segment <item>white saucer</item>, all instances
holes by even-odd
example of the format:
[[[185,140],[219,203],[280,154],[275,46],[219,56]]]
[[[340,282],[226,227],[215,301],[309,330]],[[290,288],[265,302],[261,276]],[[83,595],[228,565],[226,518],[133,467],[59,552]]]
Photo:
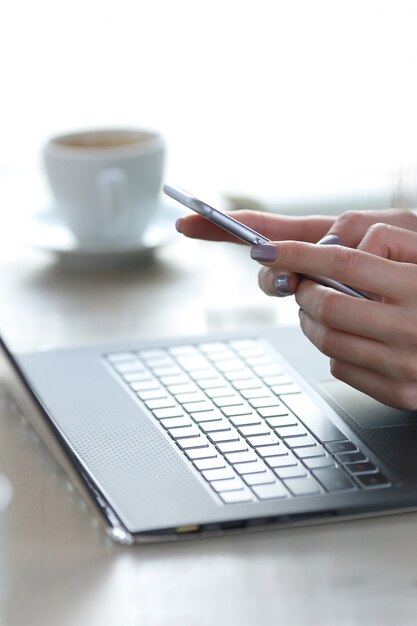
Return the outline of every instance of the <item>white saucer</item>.
[[[160,247],[168,243],[176,235],[175,226],[175,221],[182,214],[174,206],[160,203],[154,218],[147,228],[141,239],[137,241],[105,244],[99,246],[80,244],[72,233],[53,208],[34,214],[26,224],[22,233],[24,243],[34,248],[54,254],[57,259],[66,266],[95,269],[104,268],[131,263],[148,255]]]

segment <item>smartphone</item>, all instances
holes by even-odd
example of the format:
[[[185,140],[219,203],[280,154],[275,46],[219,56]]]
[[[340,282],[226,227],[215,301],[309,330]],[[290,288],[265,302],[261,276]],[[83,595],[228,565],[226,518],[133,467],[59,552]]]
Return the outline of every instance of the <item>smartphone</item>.
[[[182,204],[251,246],[270,242],[271,240],[251,229],[237,220],[217,209],[213,208],[184,190],[176,186],[172,186],[164,184],[163,189],[165,194]],[[370,296],[363,293],[335,280],[325,277],[307,274],[306,277],[316,282],[334,289],[348,295],[363,299],[371,299]],[[316,243],[320,244],[320,241]]]

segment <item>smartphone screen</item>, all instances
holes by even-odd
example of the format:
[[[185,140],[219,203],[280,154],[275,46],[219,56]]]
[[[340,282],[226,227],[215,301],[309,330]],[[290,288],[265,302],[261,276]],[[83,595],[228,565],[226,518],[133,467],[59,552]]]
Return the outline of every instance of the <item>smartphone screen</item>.
[[[163,190],[165,194],[189,208],[226,231],[252,246],[264,243],[269,243],[271,240],[251,229],[235,219],[219,210],[212,207],[179,187],[167,185],[163,185]],[[352,296],[363,299],[371,299],[369,295],[366,295],[342,283],[326,277],[313,275],[305,275],[310,279],[323,285]]]

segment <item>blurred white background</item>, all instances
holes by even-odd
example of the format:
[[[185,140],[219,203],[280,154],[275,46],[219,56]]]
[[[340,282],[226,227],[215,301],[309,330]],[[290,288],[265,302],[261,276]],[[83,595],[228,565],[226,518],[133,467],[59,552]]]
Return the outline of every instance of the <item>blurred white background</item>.
[[[194,190],[236,190],[278,194],[297,189],[324,188],[417,165],[417,44],[417,7],[414,1],[352,0],[62,0],[16,0],[3,6],[0,24],[1,91],[0,110],[0,173],[34,172],[39,166],[39,149],[50,134],[78,128],[118,125],[156,127],[166,135],[168,146],[167,179]]]

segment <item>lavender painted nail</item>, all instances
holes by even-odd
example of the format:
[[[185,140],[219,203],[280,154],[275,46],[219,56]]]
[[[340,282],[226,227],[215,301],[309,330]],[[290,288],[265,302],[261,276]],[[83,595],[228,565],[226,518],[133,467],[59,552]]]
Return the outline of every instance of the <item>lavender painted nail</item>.
[[[279,295],[286,296],[292,294],[292,293],[289,287],[288,280],[289,276],[286,274],[281,274],[275,279],[274,283],[274,287],[276,291]]]
[[[180,218],[176,220],[175,225],[176,230],[180,233],[182,233],[182,229],[181,229],[183,218]]]
[[[320,245],[339,245],[340,243],[340,238],[336,235],[335,235],[330,234],[325,236],[317,242]]]
[[[278,259],[279,253],[279,249],[277,245],[267,244],[259,244],[252,247],[250,254],[252,259],[257,261],[264,262],[272,262]]]

